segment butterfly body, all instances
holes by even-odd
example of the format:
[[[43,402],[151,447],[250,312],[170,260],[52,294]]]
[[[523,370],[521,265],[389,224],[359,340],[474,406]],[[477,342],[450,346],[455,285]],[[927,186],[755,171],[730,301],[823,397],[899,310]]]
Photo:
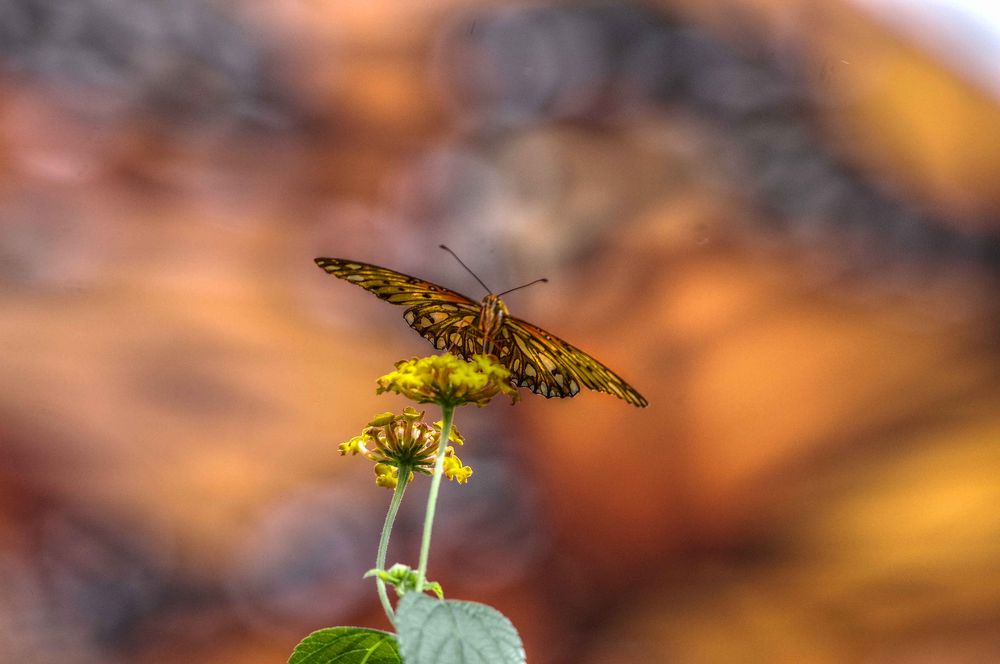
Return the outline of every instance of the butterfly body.
[[[481,309],[476,325],[483,339],[485,355],[489,353],[494,339],[500,331],[506,318],[510,316],[509,311],[499,296],[490,293],[484,297],[480,304]]]
[[[646,399],[615,373],[585,352],[528,322],[512,316],[498,295],[490,293],[478,303],[463,295],[429,282],[376,265],[336,258],[316,258],[317,265],[332,275],[360,286],[383,300],[406,307],[403,316],[407,323],[439,350],[449,350],[467,359],[476,354],[492,354],[511,371],[514,383],[547,397],[569,397],[579,393],[581,385],[616,396],[635,406],[646,407]]]

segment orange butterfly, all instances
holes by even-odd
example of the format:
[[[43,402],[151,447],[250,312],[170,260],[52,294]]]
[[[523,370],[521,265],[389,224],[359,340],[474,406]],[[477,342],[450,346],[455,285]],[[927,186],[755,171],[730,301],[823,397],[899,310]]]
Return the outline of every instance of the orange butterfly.
[[[408,324],[438,349],[452,351],[466,359],[478,353],[489,353],[494,350],[498,360],[511,371],[516,384],[546,397],[572,397],[580,391],[580,385],[614,395],[635,406],[645,407],[649,402],[613,371],[583,351],[534,325],[510,315],[500,296],[490,292],[479,304],[463,295],[432,283],[379,266],[338,258],[315,258],[317,265],[332,275],[355,284],[391,303],[408,307],[403,315]]]

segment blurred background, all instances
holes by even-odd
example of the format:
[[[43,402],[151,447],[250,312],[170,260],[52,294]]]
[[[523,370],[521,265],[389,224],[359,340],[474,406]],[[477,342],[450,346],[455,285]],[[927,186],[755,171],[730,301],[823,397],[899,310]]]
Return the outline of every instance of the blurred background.
[[[324,274],[311,261],[321,254],[369,261],[429,279],[479,299],[482,290],[437,244],[447,242],[497,292],[545,275],[551,282],[508,296],[510,309],[589,351],[632,382],[651,402],[644,411],[592,391],[564,400],[536,397],[457,413],[475,475],[468,486],[445,486],[430,571],[452,597],[493,603],[520,627],[532,663],[678,662],[956,664],[1000,661],[1000,186],[1000,12],[974,0],[666,0],[637,3],[403,2],[130,0],[7,0],[0,5],[0,661],[31,664],[283,662],[306,632],[337,623],[388,627],[364,572],[371,566],[389,492],[375,487],[370,464],[335,453],[373,414],[405,403],[374,392],[374,380],[399,359],[432,351],[401,319],[402,311]],[[415,562],[425,482],[407,498],[390,550],[390,561]]]

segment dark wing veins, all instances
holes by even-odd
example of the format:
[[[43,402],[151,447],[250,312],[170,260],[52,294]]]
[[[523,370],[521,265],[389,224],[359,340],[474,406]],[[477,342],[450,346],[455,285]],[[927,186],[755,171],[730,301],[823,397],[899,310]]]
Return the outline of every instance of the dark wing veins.
[[[643,407],[647,405],[647,400],[612,370],[582,350],[528,322],[509,316],[500,332],[504,342],[500,358],[515,376],[518,384],[546,397],[566,397],[578,394],[581,384],[591,389],[608,393],[636,406]]]
[[[482,341],[476,324],[480,311],[479,305],[461,303],[428,301],[408,308],[404,313],[404,320],[435,347],[439,350],[450,350],[467,359],[482,351]]]

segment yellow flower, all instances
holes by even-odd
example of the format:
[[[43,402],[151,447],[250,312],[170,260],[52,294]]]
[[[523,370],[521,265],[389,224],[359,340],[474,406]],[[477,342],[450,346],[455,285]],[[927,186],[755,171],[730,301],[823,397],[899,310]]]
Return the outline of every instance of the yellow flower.
[[[356,436],[348,441],[339,445],[339,450],[341,455],[356,455],[363,452],[364,436]]]
[[[361,455],[375,463],[376,485],[393,489],[399,482],[399,468],[407,468],[411,478],[413,472],[432,474],[442,431],[440,423],[430,424],[423,421],[424,412],[407,407],[400,416],[389,412],[376,415],[362,433],[339,446],[341,455]],[[466,483],[473,470],[463,465],[454,452],[454,448],[449,445],[446,449],[444,462],[446,475],[459,483]],[[456,428],[452,426],[448,441],[461,445],[465,440]]]
[[[420,403],[435,403],[443,407],[452,407],[472,403],[482,407],[500,392],[511,397],[512,402],[520,398],[517,391],[510,381],[510,372],[490,356],[476,355],[468,362],[448,353],[396,362],[396,370],[378,379],[377,393],[394,392]]]
[[[472,467],[467,466],[463,466],[462,461],[454,453],[454,448],[448,445],[445,457],[443,461],[443,470],[444,474],[448,479],[453,480],[460,484],[467,483],[469,478],[473,473]]]
[[[398,469],[390,465],[381,463],[376,463],[374,467],[376,478],[376,484],[385,488],[394,489],[398,483]]]

